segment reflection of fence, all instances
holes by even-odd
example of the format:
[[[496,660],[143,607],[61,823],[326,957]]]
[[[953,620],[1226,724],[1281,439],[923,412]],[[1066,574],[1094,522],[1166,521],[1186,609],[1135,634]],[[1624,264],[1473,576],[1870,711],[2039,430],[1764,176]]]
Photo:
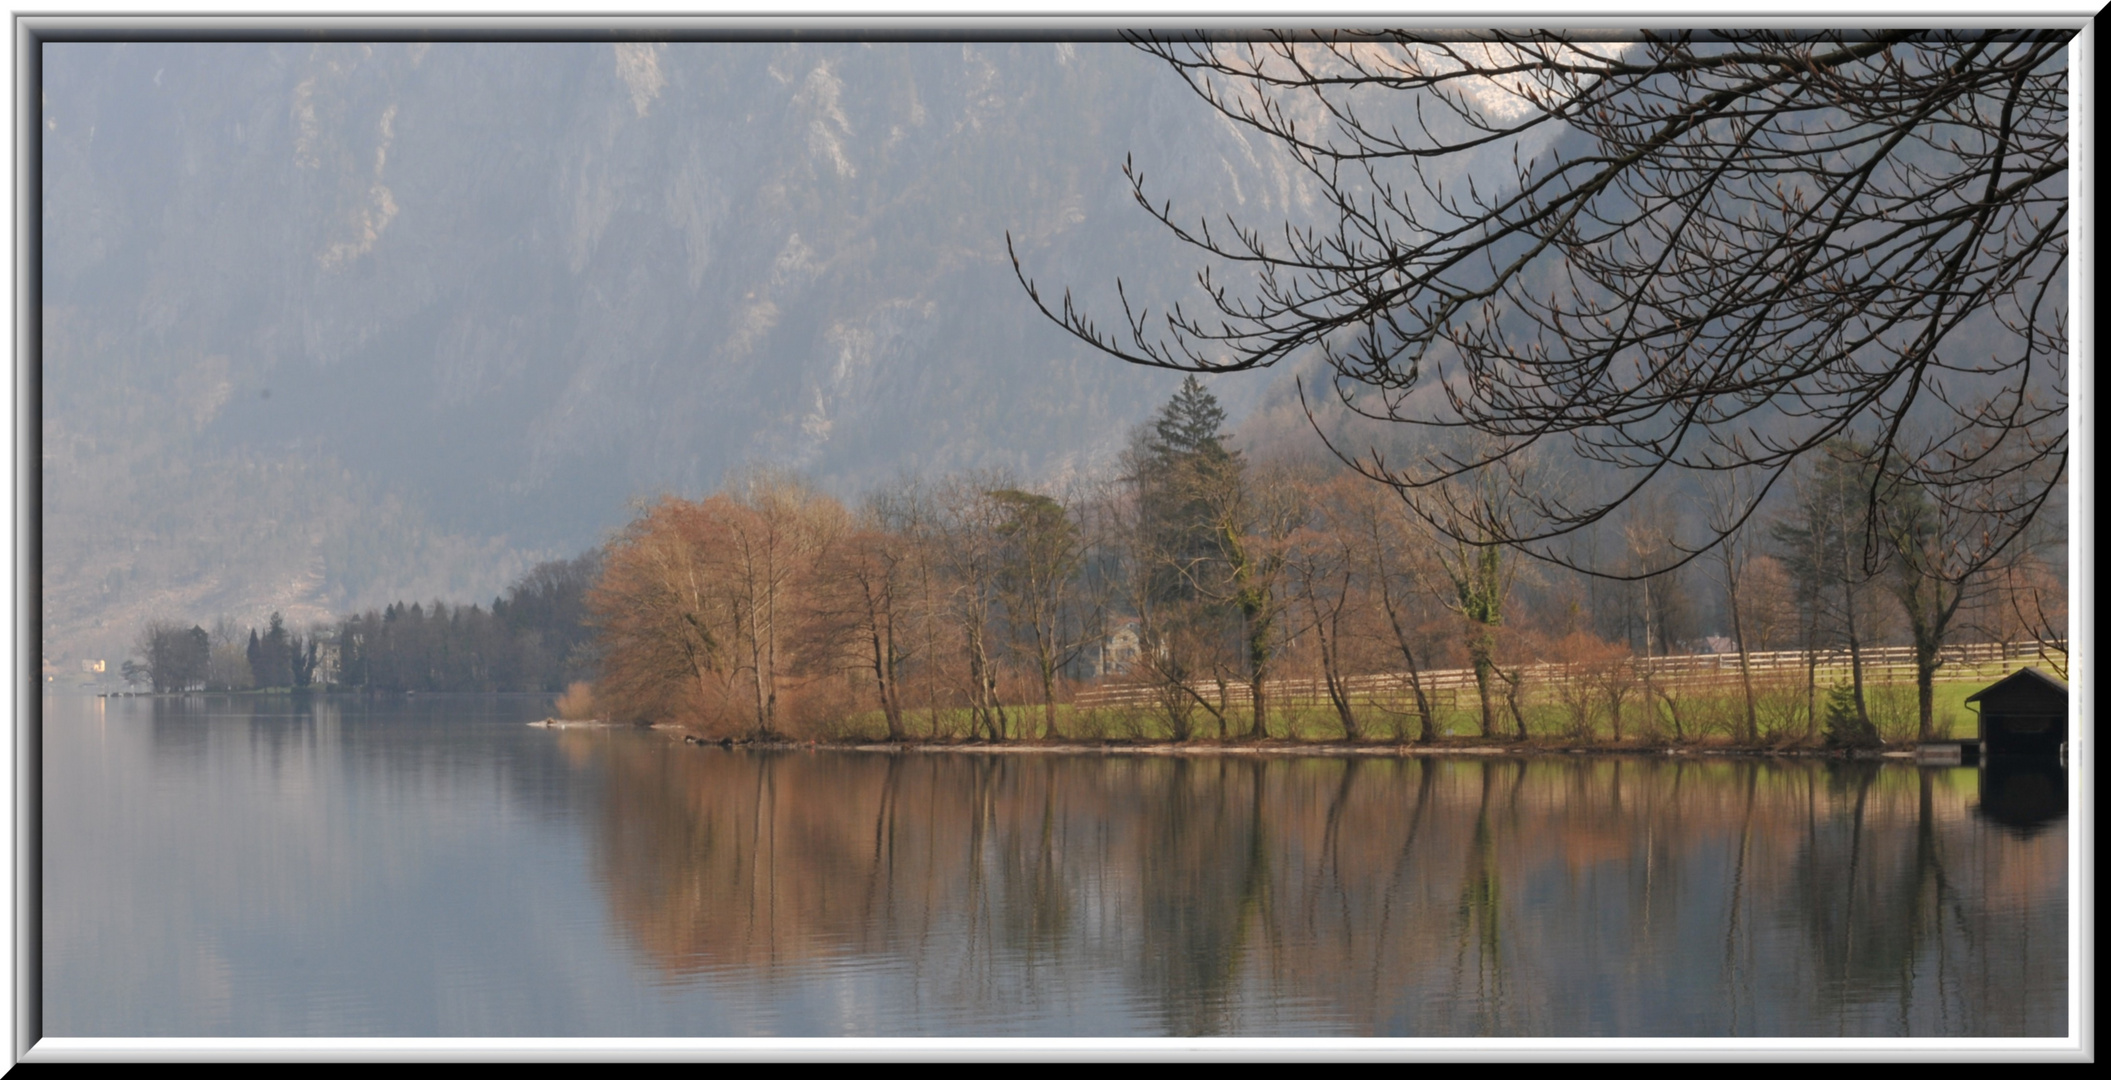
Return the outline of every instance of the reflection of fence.
[[[2065,641],[1960,644],[1946,647],[1939,652],[1943,665],[1933,674],[1937,682],[1974,681],[1989,677],[1981,668],[1997,664],[2003,674],[2047,654],[2065,655]],[[1637,680],[1676,680],[1685,684],[1737,681],[1740,663],[1736,652],[1626,658],[1610,663],[1628,665]],[[1754,675],[1803,674],[1815,663],[1820,684],[1846,677],[1852,661],[1846,649],[1816,651],[1792,650],[1749,653],[1748,658]],[[1910,645],[1862,648],[1864,680],[1880,683],[1911,683],[1915,678],[1914,651]],[[1155,705],[1162,690],[1149,684],[1113,683],[1081,689],[1073,700],[1082,708]],[[1353,699],[1410,699],[1413,682],[1407,673],[1382,673],[1351,676],[1344,681]],[[1460,693],[1476,688],[1471,668],[1422,671],[1420,685],[1439,707],[1455,707]],[[1274,679],[1266,684],[1271,698],[1283,706],[1326,702],[1326,684],[1318,679]],[[1521,666],[1526,685],[1546,685],[1605,671],[1608,662],[1570,665],[1552,662],[1539,662]],[[1231,706],[1250,703],[1250,689],[1245,683],[1202,680],[1193,688],[1205,697]]]

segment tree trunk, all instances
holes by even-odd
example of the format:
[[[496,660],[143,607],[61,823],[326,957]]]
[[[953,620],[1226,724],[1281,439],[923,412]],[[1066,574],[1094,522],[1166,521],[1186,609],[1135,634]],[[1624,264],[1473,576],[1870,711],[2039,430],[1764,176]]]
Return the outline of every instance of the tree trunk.
[[[1940,650],[1951,612],[1955,611],[1955,600],[1945,609],[1940,584],[1934,584],[1930,591],[1934,595],[1923,596],[1915,589],[1902,590],[1900,598],[1909,618],[1914,646],[1918,711],[1917,742],[1927,742],[1933,738],[1933,674],[1941,665]]]
[[[1664,704],[1671,717],[1674,728],[1674,735],[1677,742],[1683,743],[1687,741],[1684,733],[1682,718],[1680,713],[1677,699],[1671,695],[1658,690],[1656,695]]]
[[[971,711],[971,732],[976,735],[986,734],[991,742],[1002,742],[1002,734],[992,706],[993,698],[992,689],[993,681],[988,672],[988,664],[981,633],[970,628],[968,654],[971,685],[970,707]]]
[[[1867,710],[1859,635],[1860,626],[1857,615],[1854,590],[1851,584],[1843,589],[1843,605],[1846,636],[1850,657],[1852,682],[1858,722],[1865,735],[1875,732]]]
[[[1521,742],[1529,738],[1519,699],[1522,675],[1521,669],[1515,669],[1518,674],[1502,676],[1506,684],[1506,703],[1512,715],[1515,726],[1514,738]]]
[[[1044,697],[1044,729],[1042,737],[1047,740],[1057,737],[1057,713],[1056,704],[1053,699],[1054,671],[1044,660],[1042,667],[1042,678]]]
[[[1268,701],[1264,680],[1258,673],[1250,680],[1250,691],[1252,702],[1252,726],[1248,734],[1252,739],[1264,739],[1269,737],[1267,722]]]
[[[1434,743],[1437,737],[1433,717],[1433,708],[1423,687],[1418,673],[1411,672],[1410,677],[1419,715],[1419,727],[1417,742],[1426,745]]]
[[[1815,673],[1817,666],[1817,656],[1815,645],[1806,638],[1806,671],[1807,675],[1806,694],[1806,730],[1804,742],[1809,743],[1816,741],[1818,720],[1815,708]]]
[[[1265,686],[1269,656],[1266,640],[1271,621],[1256,601],[1249,600],[1245,606],[1248,656],[1251,674],[1250,681],[1253,715],[1253,725],[1249,734],[1251,738],[1264,739],[1270,737],[1268,725],[1268,701]]]
[[[1381,598],[1398,647],[1407,666],[1407,673],[1418,711],[1419,731],[1416,741],[1425,745],[1435,741],[1432,707],[1422,682],[1412,648],[1393,604],[1389,589],[1380,577]]]
[[[1743,629],[1737,589],[1732,588],[1729,595],[1732,619],[1732,629],[1736,637],[1740,674],[1745,702],[1745,712],[1742,739],[1746,744],[1754,744],[1758,741],[1756,707],[1756,698],[1752,682],[1748,650]]]
[[[1327,663],[1324,675],[1329,698],[1343,727],[1344,740],[1354,742],[1362,737],[1349,699],[1348,688],[1332,663]]]
[[[766,691],[764,659],[760,624],[751,625],[749,649],[754,678],[754,686],[756,737],[766,739],[770,733],[769,714],[769,698]]]
[[[1852,682],[1858,722],[1865,731],[1875,731],[1869,715],[1866,701],[1863,662],[1858,637],[1850,634],[1848,641],[1850,657]]]
[[[1495,714],[1491,683],[1493,675],[1492,647],[1487,630],[1483,627],[1476,630],[1469,644],[1469,652],[1479,694],[1481,719],[1480,724],[1482,738],[1491,737],[1495,730]]]
[[[898,692],[890,673],[890,649],[879,631],[875,629],[872,635],[872,644],[874,651],[874,667],[878,688],[878,694],[887,725],[889,741],[901,742],[905,737]]]
[[[1323,679],[1328,697],[1342,725],[1345,740],[1354,742],[1361,737],[1349,699],[1349,692],[1345,678],[1339,670],[1338,637],[1329,638],[1326,627],[1326,614],[1319,602],[1313,600],[1311,604],[1314,614],[1313,627],[1321,660]]]
[[[1916,648],[1916,683],[1918,702],[1918,729],[1917,742],[1926,743],[1934,738],[1933,710],[1933,677],[1939,662],[1939,655],[1936,649],[1924,644]]]
[[[1354,742],[1362,737],[1344,688],[1338,687],[1331,678],[1329,684],[1329,694],[1343,728],[1345,741]]]

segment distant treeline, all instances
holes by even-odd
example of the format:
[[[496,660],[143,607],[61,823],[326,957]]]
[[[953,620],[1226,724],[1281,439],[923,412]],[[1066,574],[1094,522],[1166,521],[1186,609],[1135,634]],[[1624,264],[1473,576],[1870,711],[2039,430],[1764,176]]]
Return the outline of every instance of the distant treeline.
[[[1937,736],[1937,674],[1959,644],[2041,642],[2063,638],[2065,588],[2049,516],[2005,546],[1986,544],[2014,508],[1995,492],[1958,504],[1892,473],[1861,444],[1834,439],[1767,501],[1728,479],[1677,502],[1635,502],[1618,524],[1619,549],[1595,552],[1601,577],[1521,560],[1501,539],[1518,533],[1508,517],[1464,538],[1439,532],[1398,492],[1332,460],[1232,448],[1222,406],[1192,378],[1130,437],[1118,474],[1040,493],[992,471],[899,482],[849,506],[790,475],[754,470],[700,500],[666,497],[646,507],[600,552],[535,567],[489,608],[399,603],[295,635],[275,615],[268,628],[151,626],[131,674],[166,689],[324,685],[383,691],[566,691],[560,715],[678,724],[717,738],[1096,739],[1120,724],[1177,741],[1290,738],[1321,729],[1347,740],[1474,737],[1630,744],[1720,737],[1742,744],[1877,745],[1893,708],[1865,677],[1871,649],[1909,647],[1913,669],[1910,738]],[[1700,651],[1724,656],[1732,684],[1685,678],[1655,658]],[[1520,455],[1510,468],[1559,492],[1575,481],[1544,459]],[[1705,550],[1691,545],[1697,522],[1740,520],[1750,525]],[[1793,650],[1805,658],[1797,670],[1753,667],[1752,654]],[[1132,717],[1099,716],[1110,682]],[[1439,685],[1438,673],[1471,671],[1459,686]],[[1311,687],[1300,704],[1283,685]]]
[[[136,646],[139,658],[122,666],[127,681],[161,691],[334,688],[421,692],[556,691],[593,675],[592,632],[585,622],[584,596],[600,573],[600,553],[594,550],[571,560],[548,561],[532,568],[488,608],[400,602],[312,629],[306,636],[288,630],[277,612],[261,632],[222,618],[213,629],[158,621],[145,627]]]
[[[132,685],[150,684],[158,692],[313,686],[322,646],[320,633],[304,637],[286,629],[281,615],[274,611],[264,632],[249,628],[243,641],[243,629],[223,618],[210,633],[203,627],[164,622],[152,622],[142,631],[136,647],[142,659],[125,661],[120,671]]]

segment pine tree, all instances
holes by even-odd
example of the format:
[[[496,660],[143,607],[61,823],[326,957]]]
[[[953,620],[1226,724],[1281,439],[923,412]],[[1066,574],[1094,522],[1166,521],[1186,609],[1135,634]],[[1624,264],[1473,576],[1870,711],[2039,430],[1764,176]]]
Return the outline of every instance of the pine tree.
[[[259,639],[253,629],[251,663],[256,686],[263,688],[287,687],[293,684],[291,665],[291,647],[281,613],[273,612],[269,618],[267,631]]]
[[[1144,453],[1136,464],[1141,507],[1156,556],[1149,593],[1155,602],[1197,599],[1197,584],[1223,570],[1222,538],[1219,527],[1227,499],[1237,490],[1241,461],[1237,453],[1226,448],[1222,427],[1226,414],[1212,393],[1191,374],[1163,407],[1142,438]]]
[[[1881,739],[1874,727],[1860,712],[1861,707],[1853,685],[1846,683],[1837,683],[1828,690],[1825,702],[1825,742],[1831,748],[1861,748],[1881,745]]]
[[[1214,396],[1195,375],[1190,374],[1163,408],[1153,426],[1153,448],[1161,458],[1170,461],[1184,459],[1223,460],[1231,456],[1222,445],[1221,427],[1227,415]]]

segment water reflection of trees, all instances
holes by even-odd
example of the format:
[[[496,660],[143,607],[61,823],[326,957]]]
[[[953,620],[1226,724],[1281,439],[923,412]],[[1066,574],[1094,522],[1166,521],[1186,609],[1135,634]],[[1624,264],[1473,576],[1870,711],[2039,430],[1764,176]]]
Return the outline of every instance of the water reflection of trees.
[[[930,999],[898,1008],[905,1025],[939,1007],[988,1025],[1024,1024],[1089,988],[1116,1033],[1575,1034],[2047,1034],[2065,1029],[2065,831],[2057,824],[2030,838],[1989,829],[1973,815],[1975,772],[1746,762],[1091,757],[704,752],[640,739],[599,742],[608,772],[595,859],[611,906],[633,943],[672,980],[714,972],[783,980],[813,977],[834,964],[894,964]]]
[[[388,789],[436,791],[485,790],[494,783],[516,795],[507,805],[533,815],[558,817],[571,813],[581,796],[575,770],[550,751],[545,735],[529,732],[528,718],[545,714],[544,698],[499,695],[439,695],[413,700],[313,694],[212,694],[111,700],[108,714],[123,724],[144,717],[153,768],[188,779],[220,769],[235,769],[273,786],[292,787],[322,782],[340,769],[358,771]],[[494,723],[508,738],[502,742],[492,740]]]
[[[1904,770],[1863,763],[1832,766],[1819,781],[1833,814],[1811,816],[1814,841],[1800,850],[1796,868],[1815,965],[1816,998],[1838,1034],[2057,1034],[2065,1031],[2065,908],[2065,862],[2064,834],[2042,845],[1978,826],[1965,812],[1965,787],[1976,787],[1983,775],[1969,770]]]

